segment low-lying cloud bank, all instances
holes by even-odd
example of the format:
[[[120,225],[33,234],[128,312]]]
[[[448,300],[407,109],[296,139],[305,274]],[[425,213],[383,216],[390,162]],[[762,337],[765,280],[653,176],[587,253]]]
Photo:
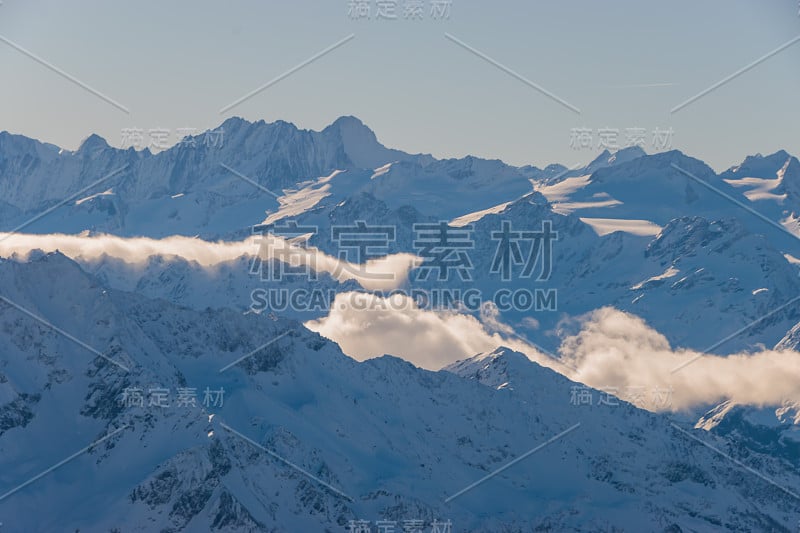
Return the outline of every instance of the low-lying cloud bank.
[[[488,331],[478,319],[470,315],[453,312],[434,312],[420,309],[411,297],[400,294],[395,294],[387,298],[361,292],[350,292],[337,295],[329,315],[321,319],[307,322],[305,326],[338,343],[346,354],[358,360],[363,360],[388,354],[403,358],[422,368],[437,370],[450,363],[503,345],[521,351],[531,348],[528,344]]]
[[[422,310],[409,297],[397,294],[387,299],[364,293],[340,293],[329,315],[306,325],[340,344],[346,354],[361,360],[386,354],[397,355],[421,367],[436,370],[448,364],[503,345],[523,353],[532,360],[591,387],[604,390],[646,409],[678,411],[728,400],[747,405],[764,406],[800,401],[800,352],[768,350],[752,353],[739,353],[724,357],[671,348],[666,338],[637,317],[611,308],[599,309],[580,319],[580,332],[563,339],[560,350],[561,365],[501,321],[498,312],[488,304],[483,307],[480,319],[465,313]],[[286,258],[287,250],[292,259],[343,281],[354,279],[369,290],[390,290],[403,285],[419,258],[411,254],[399,254],[358,266],[341,261],[313,248],[304,248],[271,235],[266,242],[259,236],[236,242],[210,242],[179,235],[161,239],[120,237],[109,235],[33,235],[0,233],[0,256],[26,258],[33,250],[58,251],[80,262],[90,262],[113,256],[133,265],[145,265],[151,256],[178,257],[210,267],[245,256]],[[643,389],[647,391],[669,391],[669,400],[654,406],[649,397],[634,393]]]
[[[531,360],[557,371],[571,379],[597,389],[605,390],[642,408],[659,411],[679,411],[729,400],[746,405],[762,406],[800,400],[800,352],[767,350],[751,354],[733,354],[726,357],[672,349],[666,338],[637,317],[611,308],[602,308],[582,318],[580,332],[563,340],[559,350],[561,359],[567,366],[554,361],[535,346],[518,336],[510,326],[500,323],[490,306],[486,308],[481,321],[470,315],[421,309],[401,295],[394,295],[391,300],[361,293],[346,293],[338,296],[329,316],[305,324],[311,329],[337,342],[348,355],[361,360],[388,354],[395,355],[424,368],[436,370],[448,364],[503,345],[526,354]],[[652,391],[660,391],[663,401],[656,405],[652,400]]]
[[[673,390],[669,410],[681,410],[700,405],[714,404],[730,399],[737,403],[758,406],[782,404],[785,400],[800,401],[800,352],[765,350],[752,353],[740,353],[723,356],[705,354],[691,350],[673,350],[665,337],[647,325],[641,318],[610,308],[602,308],[585,317],[580,333],[564,339],[560,351],[566,362],[579,369],[570,378],[596,387],[615,386],[621,390],[639,386],[667,388]]]
[[[340,260],[312,247],[304,248],[295,243],[273,235],[252,237],[241,241],[227,242],[223,241],[211,242],[192,237],[174,236],[158,239],[142,237],[120,237],[111,235],[22,234],[10,233],[0,233],[0,257],[16,256],[25,259],[34,251],[52,252],[58,251],[77,261],[88,262],[101,260],[105,257],[117,258],[133,265],[144,265],[152,256],[176,257],[195,262],[204,267],[210,267],[245,256],[259,256],[263,260],[275,258],[291,261],[294,266],[306,265],[318,272],[327,272],[340,282],[355,280],[363,287],[369,290],[389,290],[401,286],[407,279],[409,271],[417,264],[418,258],[412,254],[397,254],[369,261],[363,265],[357,265]]]

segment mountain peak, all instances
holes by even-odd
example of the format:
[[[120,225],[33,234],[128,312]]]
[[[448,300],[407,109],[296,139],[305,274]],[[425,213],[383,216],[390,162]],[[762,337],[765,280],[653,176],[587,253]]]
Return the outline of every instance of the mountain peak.
[[[586,168],[589,169],[600,168],[608,165],[611,154],[609,150],[605,149],[593,160],[588,164]]]
[[[623,148],[613,152],[606,149],[589,164],[586,169],[591,172],[600,168],[626,163],[633,160],[648,155],[640,146],[634,146]]]
[[[248,128],[254,124],[249,121],[239,116],[233,116],[228,118],[221,124],[215,130],[220,130],[226,132],[223,134],[233,136],[239,131],[244,128]]]
[[[487,386],[499,389],[509,387],[515,377],[521,372],[529,371],[533,368],[548,373],[550,373],[532,361],[525,355],[504,346],[499,346],[491,352],[481,352],[469,358],[457,361],[442,369],[468,379],[474,379]]]
[[[359,119],[353,116],[341,116],[322,131],[323,135],[330,136],[341,142],[342,148],[354,165],[359,168],[376,168],[390,162],[408,158],[407,154],[396,150],[390,150],[379,142],[374,132]]]
[[[752,156],[748,156],[745,160],[752,159],[762,159],[771,160],[776,159],[781,160],[785,160],[792,156],[784,149],[781,149],[773,153],[765,155],[758,153]]]
[[[784,164],[791,156],[789,153],[782,149],[765,156],[760,153],[751,156],[747,156],[742,164],[757,162],[768,163],[772,162],[778,164]]]
[[[360,119],[352,115],[344,115],[336,119],[328,128],[340,128],[338,129],[347,128],[364,128],[369,129]]]
[[[646,156],[647,153],[641,146],[635,145],[626,147],[616,151],[614,154],[615,158],[615,162],[619,162],[628,161],[639,157]]]
[[[93,133],[81,142],[78,152],[83,153],[89,152],[93,152],[104,149],[109,148],[107,141],[102,137],[94,133]]]
[[[324,133],[338,133],[346,144],[354,146],[358,143],[379,144],[375,133],[358,118],[351,115],[346,115],[338,118],[321,132]]]
[[[252,122],[244,118],[237,116],[233,116],[228,118],[216,128],[208,131],[223,131],[226,138],[234,138],[238,137],[240,133],[244,135],[249,135],[255,132],[268,132],[269,135],[280,134],[288,130],[296,132],[300,130],[295,124],[279,119],[272,122],[267,122],[263,119]]]
[[[784,150],[779,150],[772,154],[765,156],[760,153],[748,156],[739,164],[732,167],[725,172],[723,176],[733,177],[742,173],[749,173],[754,174],[758,177],[774,177],[774,173],[782,167],[789,161],[795,159],[793,156]]]

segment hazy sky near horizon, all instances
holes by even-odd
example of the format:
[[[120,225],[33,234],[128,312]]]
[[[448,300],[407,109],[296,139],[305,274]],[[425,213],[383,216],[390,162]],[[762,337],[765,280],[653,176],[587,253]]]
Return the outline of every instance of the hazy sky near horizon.
[[[405,0],[396,0],[396,20],[376,18],[380,0],[369,0],[370,18],[355,17],[351,0],[240,1],[105,2],[100,0],[3,0],[0,10],[0,56],[4,83],[0,84],[0,128],[74,150],[89,133],[98,133],[115,146],[122,146],[124,128],[168,130],[173,143],[180,128],[210,129],[235,115],[251,120],[287,120],[302,128],[320,130],[340,115],[355,115],[366,123],[386,146],[443,157],[482,156],[515,164],[584,163],[601,151],[601,129],[606,129],[605,141],[624,146],[633,127],[644,133],[647,152],[662,150],[666,133],[653,145],[654,130],[671,131],[670,146],[706,161],[720,171],[753,154],[785,150],[800,156],[800,41],[790,46],[674,113],[670,110],[800,35],[797,0],[726,0],[651,2],[637,0],[548,2],[451,0],[446,16],[432,14],[434,0],[425,0],[420,20],[405,18]],[[352,34],[353,38],[230,110],[219,110]],[[128,114],[23,54],[7,41],[25,49],[130,110]],[[553,99],[478,55],[483,54],[551,93]],[[576,127],[589,131],[592,147],[578,147]]]

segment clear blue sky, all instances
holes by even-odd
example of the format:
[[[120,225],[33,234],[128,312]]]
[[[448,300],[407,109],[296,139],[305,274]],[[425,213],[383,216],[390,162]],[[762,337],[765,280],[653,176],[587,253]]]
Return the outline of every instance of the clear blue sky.
[[[452,0],[448,20],[433,19],[428,0],[421,21],[403,19],[404,0],[397,0],[397,20],[375,20],[376,0],[372,0],[371,20],[355,20],[348,15],[349,0],[220,2],[202,1],[3,0],[0,10],[0,36],[13,41],[130,109],[128,115],[1,42],[0,128],[74,149],[92,131],[120,146],[123,128],[212,128],[233,114],[249,119],[288,120],[303,128],[320,129],[341,115],[355,114],[374,130],[383,144],[413,152],[429,152],[439,157],[457,157],[469,154],[502,159],[513,164],[577,163],[591,158],[598,150],[574,150],[570,145],[571,130],[577,127],[618,129],[621,144],[624,128],[673,128],[672,145],[723,170],[755,152],[769,153],[782,148],[800,156],[800,41],[674,114],[669,110],[800,34],[797,0],[724,0],[652,2],[639,0],[503,1]],[[352,33],[355,38],[225,114],[220,109]],[[444,37],[447,32],[582,110],[578,115]]]

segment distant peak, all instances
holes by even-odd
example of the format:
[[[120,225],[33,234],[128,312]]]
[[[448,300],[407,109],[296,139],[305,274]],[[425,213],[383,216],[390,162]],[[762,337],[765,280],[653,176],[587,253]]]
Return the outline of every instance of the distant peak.
[[[109,146],[105,139],[98,135],[93,133],[81,142],[78,152],[95,151],[101,149],[109,148]]]
[[[740,164],[733,166],[726,171],[726,174],[734,174],[742,172],[754,173],[759,177],[772,177],[773,173],[779,170],[789,162],[791,164],[797,159],[783,149],[766,156],[759,153],[747,156]]]
[[[336,119],[329,127],[334,127],[341,128],[346,127],[350,128],[354,127],[361,128],[368,128],[359,118],[351,115],[345,115],[347,116],[342,116]]]
[[[636,145],[620,149],[612,153],[607,149],[594,159],[586,168],[591,171],[610,166],[622,164],[648,155],[640,146]]]
[[[340,117],[323,130],[323,133],[331,133],[335,132],[345,140],[351,140],[357,142],[370,142],[375,143],[377,140],[375,133],[359,119],[354,116],[349,115]]]
[[[279,119],[278,119],[268,125],[284,128],[299,129],[294,123]],[[263,120],[256,124],[268,124]]]
[[[646,152],[641,146],[636,145],[628,147],[616,151],[615,155],[619,161],[620,158],[625,158],[625,160],[628,160],[648,155]]]
[[[228,124],[232,125],[237,124],[242,124],[244,123],[249,124],[249,121],[248,121],[242,117],[238,116],[232,116],[228,118],[222,123],[223,125]]]
[[[225,120],[217,129],[221,129],[225,131],[232,132],[239,130],[240,128],[249,126],[252,124],[244,118],[238,116],[234,116]]]
[[[675,149],[646,156],[648,160],[671,167],[674,164],[681,167],[683,170],[690,171],[694,173],[702,172],[711,175],[715,175],[712,169],[702,161],[694,158],[685,154],[679,150]]]
[[[611,157],[611,153],[609,150],[605,149],[586,167],[604,166],[608,164],[609,158]]]
[[[383,165],[390,161],[402,159],[402,153],[385,148],[378,140],[374,132],[359,119],[353,116],[342,116],[323,130],[322,134],[335,142],[341,143],[342,148],[354,165],[359,168],[368,168],[373,169]]]
[[[765,156],[760,153],[745,157],[744,164],[755,161],[777,161],[783,163],[791,157],[789,153],[784,150],[780,150],[776,152]]]

